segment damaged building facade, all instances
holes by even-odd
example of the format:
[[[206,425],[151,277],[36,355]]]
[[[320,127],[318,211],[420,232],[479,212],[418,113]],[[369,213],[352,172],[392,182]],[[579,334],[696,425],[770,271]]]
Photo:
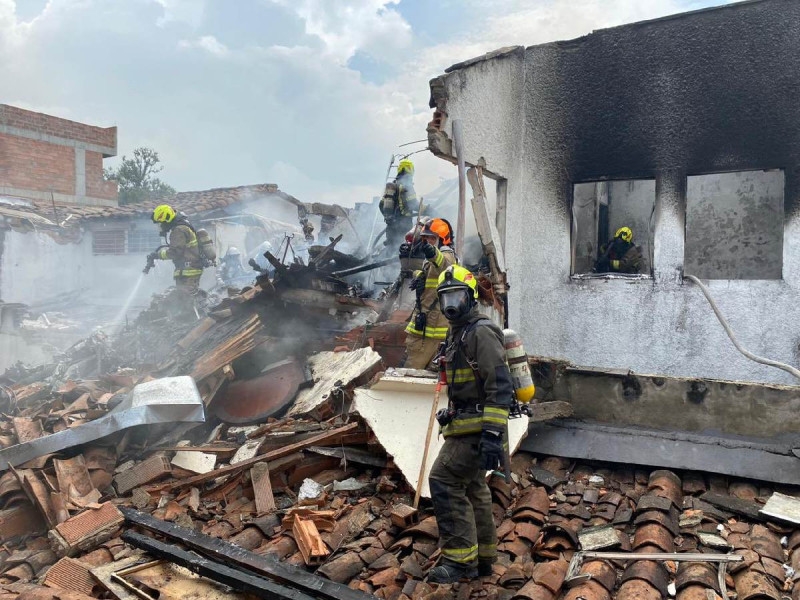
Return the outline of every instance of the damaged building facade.
[[[576,364],[679,376],[794,384],[789,374],[751,362],[735,350],[699,289],[683,277],[689,273],[707,281],[713,295],[743,345],[756,354],[795,365],[800,355],[800,337],[796,328],[800,279],[800,114],[795,93],[800,83],[800,5],[789,0],[755,0],[595,32],[579,39],[527,47],[508,47],[454,66],[431,82],[433,119],[428,128],[430,147],[440,157],[454,161],[453,121],[462,122],[466,163],[479,166],[497,182],[498,229],[504,237],[510,284],[510,321],[521,329],[529,354],[567,359]],[[630,226],[645,258],[641,275],[602,275],[590,273],[600,247],[622,225]]]

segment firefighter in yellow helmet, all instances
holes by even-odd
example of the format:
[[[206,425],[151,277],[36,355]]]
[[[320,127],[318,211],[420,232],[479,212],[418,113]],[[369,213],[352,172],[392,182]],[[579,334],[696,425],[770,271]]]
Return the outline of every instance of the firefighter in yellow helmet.
[[[173,207],[164,204],[156,207],[152,214],[152,222],[160,224],[161,235],[168,239],[168,245],[148,256],[148,262],[154,259],[163,260],[171,260],[175,266],[174,277],[176,289],[193,296],[197,293],[205,262],[202,255],[196,231],[182,213],[176,213]]]
[[[442,561],[428,573],[428,582],[450,583],[460,580],[490,575],[496,558],[497,537],[493,518],[491,496],[485,477],[487,470],[499,470],[508,464],[507,427],[508,415],[513,402],[513,383],[506,361],[503,333],[489,318],[479,313],[477,307],[478,289],[474,275],[465,268],[455,265],[448,268],[440,275],[437,290],[440,308],[450,325],[441,367],[445,371],[449,405],[437,414],[445,441],[431,469],[429,483],[438,527]]]
[[[440,274],[448,267],[456,263],[455,253],[452,248],[452,230],[448,221],[435,217],[427,222],[420,233],[419,250],[425,257],[421,270],[414,273],[410,286],[416,293],[416,303],[406,330],[406,350],[407,356],[404,366],[408,368],[421,369],[429,368],[440,344],[445,339],[448,327],[447,322],[439,309],[436,288]]]
[[[640,273],[642,258],[641,250],[633,241],[633,233],[630,227],[624,226],[616,230],[613,241],[600,248],[600,255],[595,264],[594,272],[601,273]]]
[[[393,182],[387,182],[384,194],[379,204],[379,208],[384,218],[386,226],[386,245],[391,248],[397,248],[403,241],[405,233],[412,228],[413,220],[419,209],[419,203],[416,196],[413,180],[414,172],[414,165],[411,160],[403,159],[398,164],[396,176]]]

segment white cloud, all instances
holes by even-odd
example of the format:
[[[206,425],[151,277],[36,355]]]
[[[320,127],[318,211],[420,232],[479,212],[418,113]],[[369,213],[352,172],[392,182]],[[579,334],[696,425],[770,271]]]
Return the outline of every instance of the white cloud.
[[[181,22],[186,23],[195,28],[199,27],[203,20],[205,9],[205,0],[153,0],[163,8],[163,14],[156,22],[159,27],[163,27],[172,22]]]
[[[217,57],[223,57],[228,55],[231,51],[226,46],[217,40],[215,36],[211,35],[206,35],[194,40],[180,40],[178,43],[178,47],[184,49],[193,49],[195,48],[203,50]]]
[[[394,57],[396,52],[408,46],[412,39],[410,26],[391,5],[399,4],[400,0],[270,0],[275,4],[282,6],[292,11],[303,20],[306,34],[322,41],[324,54],[343,65],[360,50],[380,59],[388,59]]]
[[[14,83],[5,94],[5,101],[90,123],[119,126],[119,152],[129,154],[135,146],[150,145],[159,151],[165,166],[162,178],[182,190],[271,181],[305,201],[330,201],[348,205],[380,195],[389,155],[419,149],[424,143],[401,149],[397,145],[426,137],[425,126],[430,117],[428,81],[451,64],[512,43],[526,45],[579,36],[599,28],[682,10],[681,0],[549,0],[533,4],[519,0],[464,0],[442,19],[459,18],[466,26],[450,39],[423,45],[396,9],[399,0],[238,0],[237,7],[249,7],[252,15],[273,15],[280,26],[266,18],[258,35],[220,22],[202,22],[212,7],[199,0],[50,0],[43,12],[30,23],[19,23],[13,0],[0,0],[0,80]],[[456,168],[426,152],[412,156],[417,165],[417,191],[421,194],[438,186],[441,177],[454,177]],[[394,74],[377,85],[346,65],[356,53],[366,53]],[[187,33],[185,24],[198,27],[196,33]],[[486,17],[471,18],[478,7]]]

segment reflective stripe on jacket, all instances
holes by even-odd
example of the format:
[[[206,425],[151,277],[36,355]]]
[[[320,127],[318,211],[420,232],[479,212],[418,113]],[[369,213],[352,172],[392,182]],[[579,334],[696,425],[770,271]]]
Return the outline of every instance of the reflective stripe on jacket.
[[[175,269],[173,276],[175,278],[183,277],[185,278],[198,277],[202,276],[203,269]]]
[[[415,307],[405,331],[407,335],[444,340],[447,334],[449,324],[440,310],[436,290],[440,274],[449,266],[456,263],[453,249],[447,246],[440,248],[436,248],[436,253],[432,259],[424,261],[422,268],[424,274],[425,284],[420,299],[420,306],[427,315],[425,331],[420,330],[415,327],[415,317],[419,311]]]
[[[502,331],[493,323],[474,309],[466,321],[452,326],[446,356],[447,364],[446,373],[450,405],[456,412],[456,417],[441,431],[445,437],[482,433],[484,429],[505,432],[513,395],[513,386],[505,355]]]
[[[169,231],[169,244],[167,248],[163,248],[159,253],[159,258],[163,260],[172,260],[176,269],[174,276],[198,276],[187,274],[192,271],[198,271],[201,275],[204,264],[202,259],[196,234],[190,226],[184,222],[176,225]]]

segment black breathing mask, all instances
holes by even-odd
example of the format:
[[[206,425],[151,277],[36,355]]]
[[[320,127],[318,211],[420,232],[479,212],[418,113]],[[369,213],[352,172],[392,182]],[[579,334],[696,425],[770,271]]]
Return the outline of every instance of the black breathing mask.
[[[467,315],[472,308],[472,299],[469,288],[454,288],[441,291],[438,296],[441,311],[449,321],[455,321],[460,319]]]

